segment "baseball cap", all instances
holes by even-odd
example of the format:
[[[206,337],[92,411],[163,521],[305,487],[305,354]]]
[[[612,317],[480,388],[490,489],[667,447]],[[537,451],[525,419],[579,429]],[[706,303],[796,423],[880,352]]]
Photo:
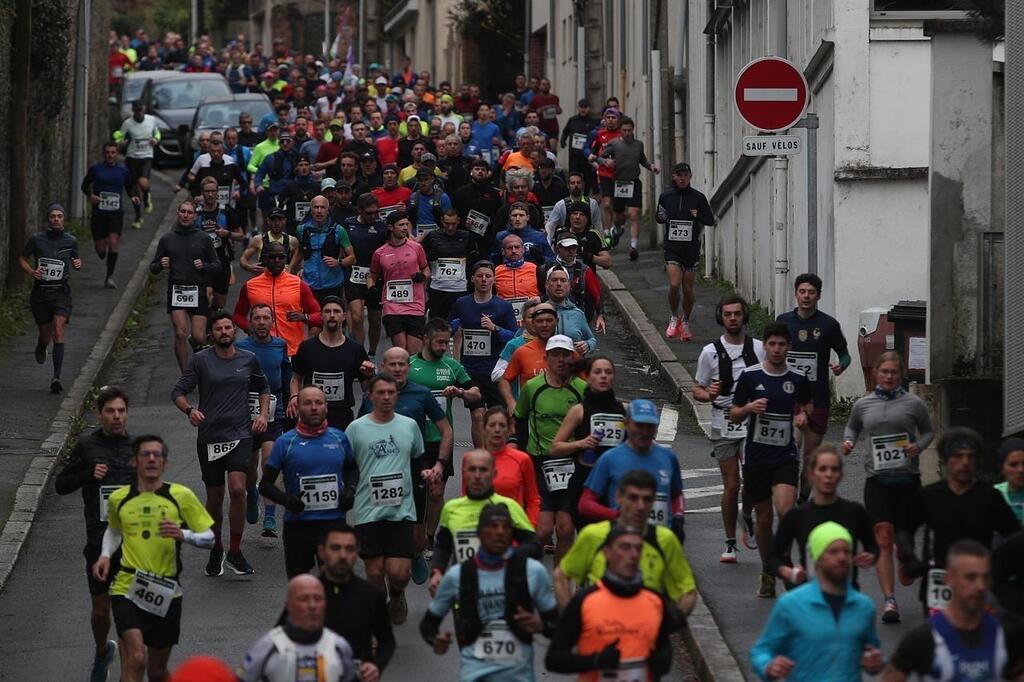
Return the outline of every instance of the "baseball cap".
[[[531,315],[531,320],[541,314],[550,314],[557,317],[557,309],[551,304],[546,302],[535,306]]]
[[[630,402],[627,415],[629,419],[636,423],[658,425],[660,421],[657,408],[651,400],[645,399],[635,399]]]
[[[388,82],[387,78],[380,76],[375,79],[374,83],[377,84],[383,84],[387,86]]]
[[[266,126],[267,131],[271,128],[278,128],[279,130],[280,126],[279,123],[276,121],[270,121]]]
[[[340,71],[335,71],[331,73],[331,77],[332,81],[341,81],[343,78],[343,73]]]
[[[414,118],[417,122],[421,120],[419,116],[416,114],[412,114],[406,118],[407,122],[411,122]]]
[[[335,186],[337,190],[352,190],[352,185],[349,181],[342,180],[337,181]]]
[[[283,141],[284,140],[292,139],[292,133],[286,129],[281,129],[279,139]]]
[[[566,350],[572,352],[574,348],[572,340],[567,335],[554,335],[548,339],[545,347],[545,351],[550,351],[556,349]],[[535,308],[534,317],[536,316],[537,311]]]
[[[672,168],[672,173],[691,172],[691,168],[689,164],[684,162],[676,163]]]
[[[420,158],[420,162],[423,163],[430,162],[437,163],[437,158],[433,153],[427,152],[422,154]]]
[[[454,103],[454,100],[452,96],[448,94],[443,94],[439,99],[440,102]]]
[[[557,245],[563,247],[578,247],[579,243],[575,237],[570,232],[562,231],[557,234],[555,238]]]
[[[424,168],[419,168],[421,169],[417,169],[415,177],[418,179],[421,178],[432,178],[434,174],[433,172],[429,170]]]
[[[477,527],[478,531],[498,521],[503,521],[511,526],[512,522],[511,514],[508,507],[503,503],[486,504],[481,510],[479,514]]]
[[[359,156],[360,161],[364,161],[369,160],[376,161],[376,156],[373,152],[367,151],[363,153]]]
[[[330,121],[329,128],[339,128],[343,129],[344,125],[343,121],[339,119],[335,119]]]
[[[274,208],[269,212],[269,217],[273,218],[276,217],[286,218],[287,216],[285,210],[281,208]]]
[[[321,190],[332,188],[336,188],[337,183],[335,179],[327,177],[322,179],[320,185]]]
[[[622,116],[620,110],[614,107],[610,107],[604,110],[604,115],[612,115],[618,117]]]
[[[578,101],[578,107],[590,107],[591,105],[590,101],[586,98],[583,98]]]

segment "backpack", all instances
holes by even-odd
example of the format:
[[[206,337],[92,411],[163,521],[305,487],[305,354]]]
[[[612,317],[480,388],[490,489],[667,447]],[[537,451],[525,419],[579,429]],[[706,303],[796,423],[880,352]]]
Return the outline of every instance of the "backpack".
[[[438,194],[438,188],[435,183],[434,190],[430,197],[431,211],[435,221],[434,224],[440,228],[442,224],[442,218],[443,214],[440,205]],[[419,191],[415,191],[410,197],[408,204],[409,212],[413,223],[416,223],[418,216],[418,212],[417,208],[418,204]]]
[[[467,646],[473,644],[483,631],[483,624],[480,618],[478,602],[479,590],[479,570],[473,557],[460,564],[460,578],[458,602],[454,612],[457,636],[460,646]],[[527,572],[527,557],[519,554],[515,554],[506,562],[504,581],[505,605],[504,619],[517,639],[528,644],[532,642],[532,635],[521,628],[514,617],[519,606],[531,613],[534,609],[534,603],[529,591]]]
[[[324,241],[321,246],[320,250],[321,256],[325,256],[338,258],[341,252],[339,230],[343,229],[340,224],[334,223],[328,231]],[[311,243],[312,229],[305,229],[301,230],[300,242],[304,259],[308,260],[312,258],[313,250]]]
[[[726,396],[731,395],[734,386],[733,367],[734,358],[730,357],[720,339],[716,339],[713,343],[718,358],[719,376],[719,396]],[[759,361],[754,350],[753,339],[749,335],[745,337],[741,356],[746,367],[756,365]]]

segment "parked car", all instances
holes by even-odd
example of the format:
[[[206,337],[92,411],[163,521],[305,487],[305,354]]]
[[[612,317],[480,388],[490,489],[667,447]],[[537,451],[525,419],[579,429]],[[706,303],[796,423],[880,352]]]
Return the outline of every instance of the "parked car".
[[[197,109],[192,121],[187,147],[193,150],[198,149],[198,136],[204,132],[223,131],[229,127],[238,127],[239,114],[249,113],[257,124],[263,117],[272,112],[271,102],[267,96],[261,93],[243,93],[232,95],[227,98],[205,99]]]
[[[118,104],[119,116],[118,125],[132,115],[132,102],[142,98],[144,89],[147,83],[152,80],[159,80],[180,75],[180,71],[168,70],[156,70],[154,71],[131,71],[126,74],[121,86]]]
[[[187,144],[188,135],[196,110],[204,100],[231,98],[231,93],[227,81],[220,73],[195,73],[173,72],[172,76],[164,76],[147,80],[141,98],[147,106],[147,112],[155,116],[162,136],[156,148],[154,164],[184,165],[191,161],[192,153]]]

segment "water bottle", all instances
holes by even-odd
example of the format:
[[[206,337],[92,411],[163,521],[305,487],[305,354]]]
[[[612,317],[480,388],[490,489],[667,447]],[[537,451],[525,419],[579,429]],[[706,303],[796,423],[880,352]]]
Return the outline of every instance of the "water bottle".
[[[597,450],[594,447],[585,449],[581,458],[582,463],[588,466],[593,466],[598,456]],[[603,428],[596,428],[591,435],[599,441],[604,437],[605,432]]]

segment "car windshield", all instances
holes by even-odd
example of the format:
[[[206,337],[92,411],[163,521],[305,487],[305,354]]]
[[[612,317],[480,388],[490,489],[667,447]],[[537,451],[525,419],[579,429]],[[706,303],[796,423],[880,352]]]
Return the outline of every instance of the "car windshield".
[[[195,79],[193,80],[176,80],[154,84],[153,91],[153,105],[155,109],[185,109],[197,107],[202,99],[209,97],[220,97],[231,94],[225,81],[217,79]]]
[[[145,78],[128,78],[125,82],[123,97],[124,101],[133,101],[139,98],[142,93],[146,80]]]
[[[255,122],[260,120],[271,111],[270,103],[264,99],[208,103],[199,108],[196,126],[202,128],[222,128],[238,125],[239,115],[244,112],[250,114]]]

